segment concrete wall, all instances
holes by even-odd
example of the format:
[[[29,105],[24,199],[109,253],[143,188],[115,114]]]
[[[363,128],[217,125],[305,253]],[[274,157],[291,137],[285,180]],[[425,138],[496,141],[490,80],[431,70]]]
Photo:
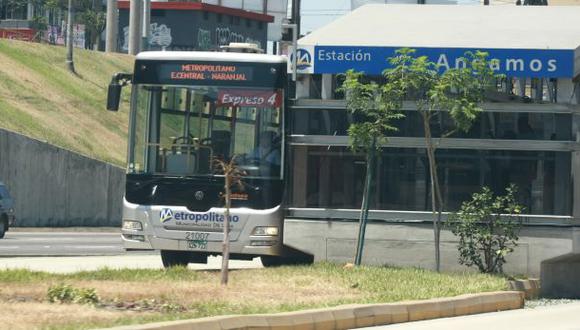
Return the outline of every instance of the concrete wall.
[[[121,222],[122,202],[125,178],[124,169],[102,162],[8,131],[0,129],[0,180],[6,184],[15,201],[15,209],[17,220],[16,226],[119,226]]]
[[[374,222],[367,225],[363,263],[370,264],[416,267],[434,269],[434,249],[432,225],[420,223],[388,223]],[[284,232],[286,244],[314,255],[316,260],[324,260],[340,262],[352,262],[354,254],[358,223],[349,221],[302,220],[294,219],[286,219]],[[504,271],[509,274],[525,274],[539,277],[541,262],[573,251],[574,243],[580,236],[580,231],[570,227],[525,226],[520,233],[519,245],[513,253],[508,256]],[[441,265],[443,271],[466,270],[467,268],[458,264],[457,238],[448,231],[443,229],[441,239]]]

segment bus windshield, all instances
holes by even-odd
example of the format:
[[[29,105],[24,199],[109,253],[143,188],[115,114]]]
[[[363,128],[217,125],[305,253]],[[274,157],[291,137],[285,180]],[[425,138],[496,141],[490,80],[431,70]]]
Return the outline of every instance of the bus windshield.
[[[250,177],[280,178],[282,174],[283,126],[282,122],[283,104],[283,89],[214,86],[135,85],[130,134],[128,172],[137,174],[142,173],[172,176],[209,176],[221,174],[216,165],[216,160],[229,161],[235,156],[235,162]]]

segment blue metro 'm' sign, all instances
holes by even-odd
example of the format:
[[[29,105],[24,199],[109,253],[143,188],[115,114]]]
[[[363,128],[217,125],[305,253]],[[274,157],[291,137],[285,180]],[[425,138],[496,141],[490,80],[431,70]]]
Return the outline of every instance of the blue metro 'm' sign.
[[[516,77],[573,78],[574,68],[574,50],[534,49],[478,49],[489,53],[489,59],[493,62],[492,67],[496,72]],[[350,69],[364,72],[371,75],[381,74],[388,66],[387,59],[396,55],[395,51],[401,47],[360,47],[330,46],[315,46],[312,55],[313,62],[311,72],[316,73],[343,73]],[[465,51],[473,51],[477,49],[460,48],[414,48],[417,56],[427,56],[429,60],[439,65],[441,70],[464,66],[461,57],[465,56]],[[308,47],[302,47],[302,62],[310,57],[304,56],[304,52],[308,53]],[[301,63],[303,66],[308,63]]]

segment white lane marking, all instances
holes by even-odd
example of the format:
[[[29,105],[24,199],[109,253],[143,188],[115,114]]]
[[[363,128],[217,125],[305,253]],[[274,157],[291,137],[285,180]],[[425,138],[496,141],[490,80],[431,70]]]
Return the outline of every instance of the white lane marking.
[[[42,238],[24,238],[24,240],[29,241],[60,241],[58,242],[67,241],[72,241],[79,240],[79,238],[75,238],[71,237],[72,238],[56,237],[46,237]]]
[[[19,236],[108,236],[121,235],[121,232],[10,232],[10,235]]]
[[[0,246],[0,249],[18,249],[21,247],[19,246]]]

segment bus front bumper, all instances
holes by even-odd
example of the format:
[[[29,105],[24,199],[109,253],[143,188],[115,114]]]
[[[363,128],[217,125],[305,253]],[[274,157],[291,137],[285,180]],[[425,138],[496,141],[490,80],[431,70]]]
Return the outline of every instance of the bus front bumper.
[[[123,243],[126,250],[171,250],[190,251],[196,253],[211,255],[216,255],[221,254],[222,248],[222,241],[209,241],[205,244],[195,244],[198,243],[185,240],[161,238],[153,235],[145,235],[141,232],[130,231],[122,230],[122,237]],[[250,236],[249,241],[230,241],[230,250],[232,253],[252,256],[271,255],[280,255],[282,250],[281,236],[274,236],[268,237],[264,236],[254,237]]]

